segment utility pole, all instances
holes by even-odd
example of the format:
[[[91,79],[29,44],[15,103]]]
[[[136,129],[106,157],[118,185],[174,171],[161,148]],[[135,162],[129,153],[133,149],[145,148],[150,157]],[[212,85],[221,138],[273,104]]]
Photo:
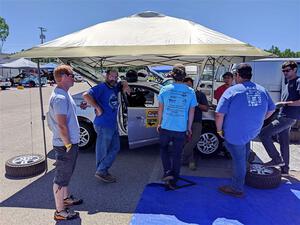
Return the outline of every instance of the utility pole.
[[[46,37],[43,32],[46,32],[47,31],[46,28],[42,27],[38,27],[39,30],[40,28],[40,34],[41,44],[43,44],[45,39],[46,39]]]

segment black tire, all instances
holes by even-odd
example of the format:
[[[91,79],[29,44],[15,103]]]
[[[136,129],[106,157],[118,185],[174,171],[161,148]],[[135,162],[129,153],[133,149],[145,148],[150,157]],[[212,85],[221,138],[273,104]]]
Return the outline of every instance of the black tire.
[[[7,88],[5,87],[1,87],[1,90],[5,90]]]
[[[79,121],[80,131],[80,136],[79,149],[81,150],[85,150],[89,148],[95,141],[96,137],[96,133],[95,132],[92,124],[83,121]]]
[[[5,166],[6,172],[6,176],[15,178],[19,178],[30,177],[40,174],[45,171],[46,167],[46,161],[44,156],[37,154],[26,154],[22,155],[16,156],[6,161]]]
[[[221,137],[212,129],[204,129],[202,132],[202,133],[196,146],[196,148],[201,156],[202,157],[207,158],[212,157],[220,153],[220,152],[223,147],[223,141]]]
[[[30,89],[31,87],[35,87],[36,85],[37,84],[33,81],[30,81],[29,84]]]
[[[281,172],[277,169],[273,167],[269,167],[267,168],[260,164],[252,164],[251,163],[250,168],[247,172],[245,180],[245,184],[251,187],[252,187],[260,189],[268,189],[275,188],[279,186],[281,182]]]

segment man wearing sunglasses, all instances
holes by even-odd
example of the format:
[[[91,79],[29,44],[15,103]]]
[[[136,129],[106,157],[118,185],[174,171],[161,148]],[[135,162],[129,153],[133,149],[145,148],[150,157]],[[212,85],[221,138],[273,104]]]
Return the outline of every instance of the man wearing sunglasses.
[[[68,186],[75,167],[78,153],[78,146],[80,135],[79,126],[76,113],[76,106],[72,97],[68,91],[74,84],[74,75],[71,67],[67,65],[59,65],[54,71],[54,78],[57,84],[51,95],[50,100],[48,118],[49,126],[53,134],[53,148],[55,152],[56,162],[55,174],[53,188],[56,206],[56,210],[54,216],[54,220],[67,220],[77,218],[80,214],[69,209],[68,208],[69,206],[81,204],[83,200],[74,198],[69,192]]]
[[[94,126],[97,134],[96,147],[96,170],[95,177],[106,183],[111,183],[116,182],[116,177],[110,174],[108,170],[112,165],[120,148],[119,131],[118,133],[117,116],[119,103],[118,100],[118,93],[122,90],[124,92],[131,93],[127,82],[125,81],[118,82],[118,70],[108,70],[106,73],[106,78],[105,82],[99,84],[93,87],[82,95],[87,103],[94,107],[96,116],[94,122]]]
[[[289,171],[289,136],[291,127],[295,124],[297,120],[300,120],[300,79],[297,75],[297,66],[296,62],[292,61],[286,61],[282,66],[282,72],[287,83],[282,93],[281,101],[276,104],[277,106],[281,106],[279,114],[277,118],[268,125],[262,129],[260,134],[260,138],[268,154],[272,160],[264,164],[269,167],[276,166],[281,166],[281,173],[284,175],[288,175]],[[273,135],[278,135],[279,139],[280,147],[280,155],[278,151],[277,151],[272,138]]]

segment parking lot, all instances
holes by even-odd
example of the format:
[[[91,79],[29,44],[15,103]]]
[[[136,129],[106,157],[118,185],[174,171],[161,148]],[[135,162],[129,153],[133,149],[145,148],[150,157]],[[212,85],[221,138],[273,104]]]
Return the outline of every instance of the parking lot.
[[[45,123],[48,157],[48,172],[32,178],[22,179],[8,179],[5,175],[5,161],[14,156],[27,153],[44,154],[39,93],[38,88],[28,88],[21,90],[12,88],[0,92],[0,156],[1,160],[0,173],[1,224],[55,224],[53,218],[54,208],[54,201],[52,191],[52,187],[54,155],[51,149],[51,134]],[[126,145],[122,145],[122,149],[110,172],[118,177],[118,182],[113,184],[104,184],[95,179],[94,175],[95,169],[95,160],[93,148],[79,155],[75,172],[70,185],[72,192],[84,199],[84,204],[75,208],[81,212],[81,219],[69,222],[65,222],[61,224],[128,224],[146,184],[161,179],[161,165],[158,146],[154,145],[134,150],[127,149]],[[213,159],[203,159],[199,160],[197,171],[190,171],[186,168],[182,168],[182,174],[196,176],[219,177],[230,177],[231,166],[230,161],[224,157],[220,156]],[[300,180],[300,151],[299,144],[291,144],[291,177]],[[251,148],[256,152],[260,159],[265,162],[269,159],[259,141],[254,141]],[[45,113],[48,109],[48,100],[53,87],[47,86],[42,88]],[[86,90],[90,87],[85,83],[77,83],[69,90],[73,94]]]

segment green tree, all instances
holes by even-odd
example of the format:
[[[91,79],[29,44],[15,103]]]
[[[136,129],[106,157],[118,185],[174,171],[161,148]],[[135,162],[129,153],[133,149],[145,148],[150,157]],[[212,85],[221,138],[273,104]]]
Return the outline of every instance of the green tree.
[[[4,18],[0,17],[0,38],[1,42],[0,49],[0,54],[2,51],[3,45],[6,40],[7,36],[8,38],[9,32],[9,27],[6,22]]]
[[[290,49],[286,49],[283,51],[282,51],[277,47],[272,45],[272,46],[269,50],[265,50],[272,53],[278,56],[278,57],[285,58],[293,58],[300,57],[300,52],[298,51],[299,52],[294,52]]]

